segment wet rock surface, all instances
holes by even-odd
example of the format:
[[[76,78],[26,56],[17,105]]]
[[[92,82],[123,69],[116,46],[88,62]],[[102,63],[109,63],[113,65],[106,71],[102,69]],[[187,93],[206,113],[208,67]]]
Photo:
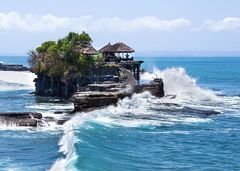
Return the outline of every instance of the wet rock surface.
[[[38,113],[26,112],[21,113],[15,112],[12,112],[8,113],[0,113],[0,122],[2,125],[11,126],[24,126],[35,127],[40,123],[42,118],[42,114]]]
[[[68,119],[69,118],[65,118],[57,119],[53,117],[43,117],[41,113],[27,112],[20,112],[22,113],[16,112],[10,112],[8,113],[0,113],[0,125],[3,126],[10,126],[29,127],[39,127],[48,126],[51,124],[49,123],[54,123],[58,125],[61,125],[65,123]]]
[[[104,92],[92,91],[88,91],[86,92],[79,92],[75,93],[71,100],[74,104],[74,112],[83,111],[87,111],[92,110],[117,103],[119,99],[123,99],[124,97],[131,96],[131,94],[130,93],[114,92]]]
[[[163,97],[164,95],[164,87],[163,80],[160,78],[156,78],[148,84],[138,85],[137,84],[134,88],[134,92],[137,93],[141,93],[146,91],[150,92],[153,96],[159,97]]]

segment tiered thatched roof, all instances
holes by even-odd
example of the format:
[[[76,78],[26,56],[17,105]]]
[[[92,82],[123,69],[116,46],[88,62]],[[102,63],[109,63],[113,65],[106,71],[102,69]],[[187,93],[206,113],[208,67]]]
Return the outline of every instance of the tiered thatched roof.
[[[105,53],[109,52],[114,53],[130,53],[134,52],[134,49],[133,49],[125,44],[121,42],[117,43],[113,45],[110,44],[110,43],[99,50],[99,51],[103,53],[105,52]]]
[[[97,54],[97,50],[91,46],[86,48],[81,49],[81,53],[85,54],[86,55],[96,55]]]
[[[102,52],[100,53],[109,52],[110,52],[112,47],[113,46],[109,43],[98,51]]]
[[[121,42],[117,43],[113,45],[112,46],[113,51],[117,53],[130,53],[134,52],[134,49],[133,49],[125,44],[123,43],[119,43]]]

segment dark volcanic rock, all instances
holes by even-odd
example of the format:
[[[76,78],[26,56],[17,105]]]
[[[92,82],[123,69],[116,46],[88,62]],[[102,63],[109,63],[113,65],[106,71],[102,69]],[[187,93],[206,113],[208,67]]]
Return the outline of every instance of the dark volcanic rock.
[[[42,114],[38,113],[26,112],[20,113],[16,112],[13,112],[9,113],[0,113],[0,124],[3,124],[9,126],[25,126],[36,127],[41,120],[42,118]]]
[[[147,91],[151,93],[153,95],[157,97],[163,97],[164,95],[164,85],[162,79],[158,78],[156,78],[148,84],[139,85],[135,86],[135,88],[134,92],[139,93],[143,93],[141,92]]]
[[[60,120],[56,120],[56,123],[59,125],[63,125],[66,121],[67,123],[68,119],[58,119]]]
[[[128,96],[130,96],[132,95],[128,93],[116,92],[102,92],[92,91],[88,91],[86,92],[81,92],[75,93],[71,100],[73,101],[74,105],[74,110],[75,112],[80,111],[87,111],[90,109],[94,109],[110,105],[115,104],[119,101],[118,100]]]
[[[4,64],[0,63],[0,70],[5,71],[29,71],[29,68],[27,67],[22,66],[24,65],[14,65]]]
[[[56,77],[50,77],[44,74],[38,74],[36,79],[34,80],[36,89],[35,92],[35,94],[41,96],[45,96],[60,97],[67,98],[71,97],[73,93],[77,91],[77,81],[76,79],[65,81],[60,78]]]
[[[80,76],[74,68],[65,73],[64,76],[58,77],[51,77],[46,73],[36,73],[37,77],[34,81],[36,89],[35,94],[41,96],[46,96],[59,97],[69,99],[75,92],[80,91],[86,91],[87,85],[92,84],[92,86],[87,87],[90,89],[98,89],[101,91],[105,91],[99,89],[105,87],[101,87],[93,86],[93,84],[98,83],[111,82],[116,84],[121,82],[126,84],[135,85],[137,82],[136,78],[139,78],[139,74],[132,71],[133,68],[131,66],[139,65],[140,68],[140,63],[136,65],[136,61],[131,61],[133,62],[124,63],[124,66],[120,67],[120,64],[116,63],[97,63],[89,68],[89,73],[85,76]],[[121,68],[125,66],[127,68]]]
[[[141,93],[145,91],[148,91],[153,95],[157,97],[163,97],[164,95],[163,84],[162,79],[154,79],[150,84],[142,85],[138,85],[134,86],[131,90],[127,90],[125,85],[124,87],[124,85],[121,86],[113,84],[99,84],[89,85],[89,89],[95,91],[92,91],[78,92],[74,94],[71,100],[74,104],[74,112],[81,111],[87,111],[98,108],[114,104],[117,104],[118,100],[126,97],[130,97],[133,93]],[[121,87],[122,89],[115,91],[107,91],[117,87]]]
[[[214,115],[221,114],[221,112],[214,110],[199,109],[197,109],[189,107],[184,107],[183,110],[183,112],[190,113],[200,114],[207,115]]]
[[[86,86],[93,83],[98,82],[109,81],[118,82],[119,80],[119,66],[117,65],[106,65],[105,63],[100,65],[100,64],[92,66],[89,70],[89,75],[80,77],[74,69],[68,71],[64,76],[60,77],[51,77],[46,74],[40,73],[37,74],[37,78],[34,80],[36,89],[35,94],[41,96],[45,96],[60,97],[68,99],[68,98],[72,97],[73,94],[79,90],[84,89],[86,89]]]
[[[54,114],[63,114],[63,112],[61,111],[55,111]]]

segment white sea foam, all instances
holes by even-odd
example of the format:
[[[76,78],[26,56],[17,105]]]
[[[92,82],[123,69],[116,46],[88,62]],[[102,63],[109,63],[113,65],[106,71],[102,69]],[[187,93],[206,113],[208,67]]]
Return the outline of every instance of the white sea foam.
[[[196,79],[192,78],[188,75],[187,74],[184,68],[169,68],[162,71],[158,69],[154,69],[153,73],[151,73],[147,72],[142,75],[141,78],[143,81],[149,81],[156,77],[159,77],[163,79],[164,85],[164,90],[166,95],[176,95],[176,99],[173,100],[175,101],[180,100],[180,102],[186,101],[190,102],[197,101],[218,101],[221,99],[214,94],[211,90],[204,89],[198,86],[196,82]]]
[[[32,109],[45,110],[72,110],[73,108],[73,104],[71,103],[38,103],[38,104],[28,106],[26,107]]]
[[[0,125],[0,130],[1,130],[8,131],[6,130],[12,131],[16,131],[23,132],[21,131],[36,132],[34,133],[39,132],[46,132],[55,134],[56,133],[59,131],[63,130],[62,126],[57,124],[57,123],[53,121],[54,122],[47,122],[42,124],[44,125],[39,126],[35,128],[36,127],[18,126],[15,124],[6,125],[2,123]],[[2,134],[1,137],[3,136]],[[17,134],[16,135],[17,137]]]
[[[10,71],[0,71],[0,91],[18,90],[20,89],[23,90],[23,89],[32,90],[34,89],[34,83],[33,81],[36,76],[34,74],[30,72],[26,72]]]

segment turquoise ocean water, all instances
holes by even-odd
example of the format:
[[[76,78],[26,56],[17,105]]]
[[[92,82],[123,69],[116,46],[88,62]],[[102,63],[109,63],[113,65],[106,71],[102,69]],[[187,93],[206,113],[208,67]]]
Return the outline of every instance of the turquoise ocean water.
[[[19,170],[23,171],[62,170],[91,170],[95,171],[136,170],[142,171],[163,170],[240,170],[240,58],[221,57],[217,58],[204,58],[200,57],[194,58],[173,57],[169,58],[157,57],[139,57],[138,59],[144,60],[143,68],[149,72],[143,74],[141,82],[147,82],[156,76],[163,78],[165,84],[164,88],[167,96],[161,99],[154,98],[148,93],[136,94],[130,99],[122,99],[117,106],[113,106],[87,113],[79,113],[62,126],[58,126],[53,123],[49,123],[39,128],[20,128],[13,125],[9,126],[0,125],[0,170]],[[17,111],[36,111],[55,118],[67,117],[66,114],[57,115],[52,113],[61,110],[65,111],[73,108],[72,103],[64,103],[58,99],[36,97],[28,93],[34,91],[34,85],[31,80],[35,77],[32,73],[2,72],[0,74],[0,112]],[[4,63],[20,63],[27,66],[27,57],[0,57],[0,61]],[[217,110],[222,114],[209,116],[202,114]]]

